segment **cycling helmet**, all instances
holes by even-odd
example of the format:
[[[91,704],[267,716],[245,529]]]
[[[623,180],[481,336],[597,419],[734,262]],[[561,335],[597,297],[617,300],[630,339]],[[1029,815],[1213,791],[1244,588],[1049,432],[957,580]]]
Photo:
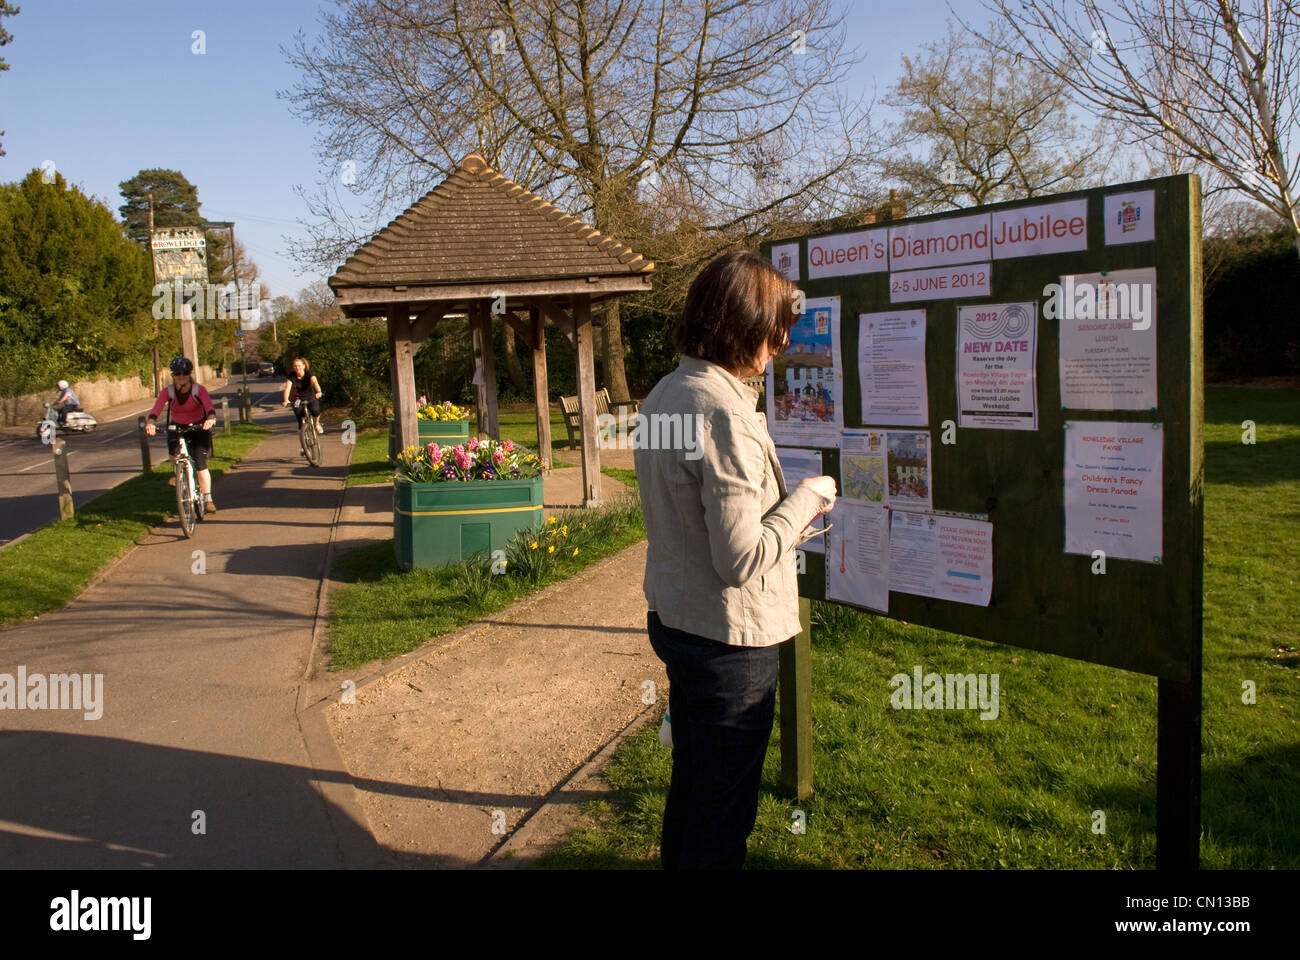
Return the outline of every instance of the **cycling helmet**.
[[[65,390],[69,388],[69,382],[66,380],[60,380],[56,383],[59,390]]]
[[[180,356],[173,359],[170,364],[170,369],[173,374],[192,374],[194,368],[191,360],[186,357]]]

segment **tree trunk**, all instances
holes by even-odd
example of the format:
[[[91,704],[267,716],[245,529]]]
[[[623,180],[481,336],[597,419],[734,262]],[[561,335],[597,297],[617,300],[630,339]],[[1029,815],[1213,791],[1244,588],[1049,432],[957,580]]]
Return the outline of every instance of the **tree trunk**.
[[[509,377],[516,390],[522,394],[527,395],[528,391],[522,368],[517,353],[514,328],[508,323],[503,323],[504,350]]]
[[[621,327],[619,301],[615,297],[606,304],[603,341],[604,347],[604,367],[606,387],[610,390],[610,400],[626,400],[630,399],[626,378],[624,362],[624,352]]]

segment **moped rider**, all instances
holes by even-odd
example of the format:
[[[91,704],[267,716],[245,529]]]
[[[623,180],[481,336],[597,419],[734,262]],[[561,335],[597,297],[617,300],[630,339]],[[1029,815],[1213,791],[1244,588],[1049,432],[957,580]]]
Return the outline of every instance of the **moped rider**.
[[[65,426],[68,413],[80,410],[79,399],[67,380],[62,379],[57,382],[57,386],[60,392],[55,404],[58,409],[58,426]]]

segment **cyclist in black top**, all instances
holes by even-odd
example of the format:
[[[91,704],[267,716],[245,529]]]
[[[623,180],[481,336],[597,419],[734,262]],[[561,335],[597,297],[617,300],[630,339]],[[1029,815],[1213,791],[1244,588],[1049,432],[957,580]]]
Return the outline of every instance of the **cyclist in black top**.
[[[305,403],[294,410],[300,426],[308,408],[316,419],[316,428],[318,433],[323,433],[323,427],[320,422],[320,400],[322,393],[318,380],[311,372],[307,358],[299,357],[292,362],[292,372],[286,380],[283,397],[283,405],[288,406],[292,399],[301,399]]]

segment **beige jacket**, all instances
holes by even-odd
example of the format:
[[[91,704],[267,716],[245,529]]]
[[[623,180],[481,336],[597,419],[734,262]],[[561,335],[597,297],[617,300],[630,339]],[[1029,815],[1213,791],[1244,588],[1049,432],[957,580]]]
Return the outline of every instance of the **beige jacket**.
[[[720,366],[700,359],[683,357],[677,370],[660,380],[640,408],[642,437],[633,436],[636,469],[649,545],[644,583],[648,605],[667,626],[733,645],[766,646],[784,641],[800,632],[794,550],[806,537],[805,528],[831,502],[804,485],[789,493],[763,417],[755,409],[758,394]]]

